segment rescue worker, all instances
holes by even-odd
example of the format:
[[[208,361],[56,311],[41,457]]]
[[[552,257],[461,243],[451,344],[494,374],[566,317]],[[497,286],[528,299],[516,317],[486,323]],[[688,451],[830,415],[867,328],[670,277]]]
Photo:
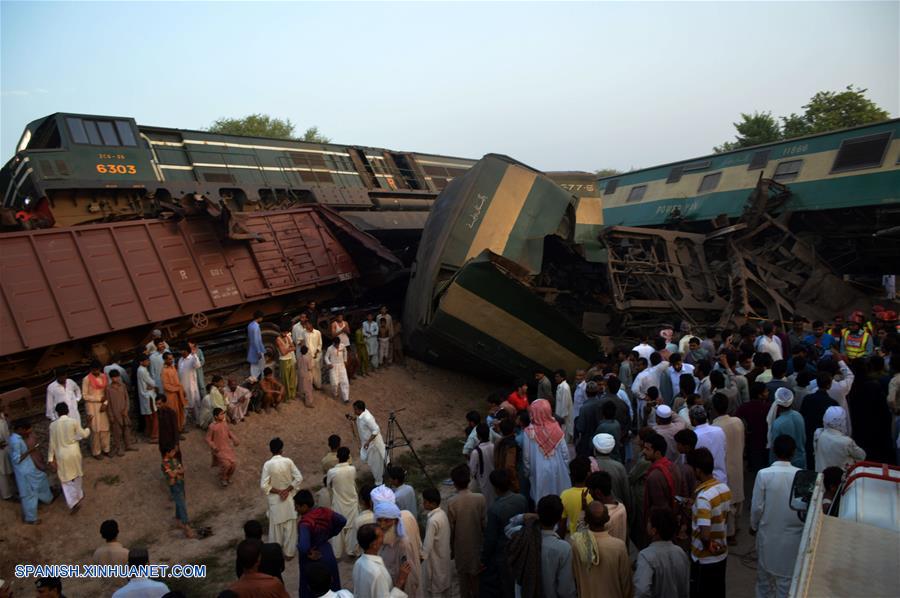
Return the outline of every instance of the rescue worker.
[[[848,323],[848,328],[844,330],[841,339],[841,352],[850,360],[864,357],[871,354],[873,350],[873,344],[872,335],[866,330],[861,327],[864,319],[862,312],[855,312]]]

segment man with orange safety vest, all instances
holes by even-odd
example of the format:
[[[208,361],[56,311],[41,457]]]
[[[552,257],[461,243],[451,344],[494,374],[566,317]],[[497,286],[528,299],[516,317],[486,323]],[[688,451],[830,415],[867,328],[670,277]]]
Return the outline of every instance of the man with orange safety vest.
[[[873,342],[872,335],[866,330],[861,327],[864,320],[863,312],[854,312],[848,323],[848,328],[843,331],[841,338],[841,351],[850,360],[863,357],[872,353],[873,349]]]

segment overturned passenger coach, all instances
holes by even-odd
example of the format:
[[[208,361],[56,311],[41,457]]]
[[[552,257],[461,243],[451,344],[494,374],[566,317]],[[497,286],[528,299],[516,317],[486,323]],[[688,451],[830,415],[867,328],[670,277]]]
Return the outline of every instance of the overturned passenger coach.
[[[487,155],[462,177],[455,179],[439,197],[426,222],[407,293],[403,324],[412,351],[438,362],[487,374],[521,376],[537,370],[574,369],[589,363],[599,349],[596,341],[582,330],[580,316],[590,302],[590,296],[602,287],[602,272],[580,256],[574,241],[577,198],[541,173],[504,155]],[[567,313],[559,309],[560,304],[570,308]]]

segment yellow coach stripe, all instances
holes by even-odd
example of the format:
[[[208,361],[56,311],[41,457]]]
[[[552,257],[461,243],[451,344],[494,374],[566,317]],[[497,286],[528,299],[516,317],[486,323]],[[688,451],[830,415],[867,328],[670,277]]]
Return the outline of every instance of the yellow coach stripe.
[[[521,320],[461,286],[453,283],[441,301],[440,309],[446,313],[487,335],[512,348],[532,361],[548,368],[573,370],[584,365],[585,360]]]
[[[494,194],[493,198],[473,239],[466,256],[467,260],[480,254],[484,249],[488,249],[497,254],[502,255],[513,227],[537,176],[536,173],[514,166],[509,166]]]
[[[604,201],[600,198],[586,197],[580,197],[576,210],[576,224],[593,225],[603,225],[603,220],[602,205]]]

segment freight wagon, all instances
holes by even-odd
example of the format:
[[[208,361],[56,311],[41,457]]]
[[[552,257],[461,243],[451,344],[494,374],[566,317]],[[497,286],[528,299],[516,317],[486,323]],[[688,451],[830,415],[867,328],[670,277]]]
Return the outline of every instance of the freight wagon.
[[[153,328],[163,329],[167,338],[187,338],[246,325],[257,309],[270,317],[300,311],[309,300],[351,299],[367,288],[384,286],[403,264],[376,240],[362,232],[327,207],[316,204],[277,211],[261,211],[234,215],[237,223],[250,237],[235,240],[219,222],[200,216],[174,220],[140,220],[8,233],[0,237],[0,388],[36,375],[46,377],[53,368],[82,364],[93,357],[105,362],[119,354],[139,353]]]
[[[217,134],[208,132],[138,125],[133,118],[57,113],[27,124],[14,156],[0,172],[0,189],[5,225],[38,228],[156,216],[167,211],[186,215],[204,212],[214,214],[280,209],[315,202],[333,207],[361,230],[376,232],[401,244],[410,234],[417,239],[433,200],[449,181],[465,172],[475,161],[442,155],[394,151],[382,148]]]
[[[598,179],[598,188],[603,204],[603,221],[607,226],[658,227],[697,232],[709,232],[713,221],[722,217],[733,219],[743,215],[749,197],[761,178],[787,185],[791,196],[783,209],[792,212],[791,229],[803,233],[840,272],[875,270],[879,273],[894,272],[900,264],[900,118],[878,123],[689,159]]]

